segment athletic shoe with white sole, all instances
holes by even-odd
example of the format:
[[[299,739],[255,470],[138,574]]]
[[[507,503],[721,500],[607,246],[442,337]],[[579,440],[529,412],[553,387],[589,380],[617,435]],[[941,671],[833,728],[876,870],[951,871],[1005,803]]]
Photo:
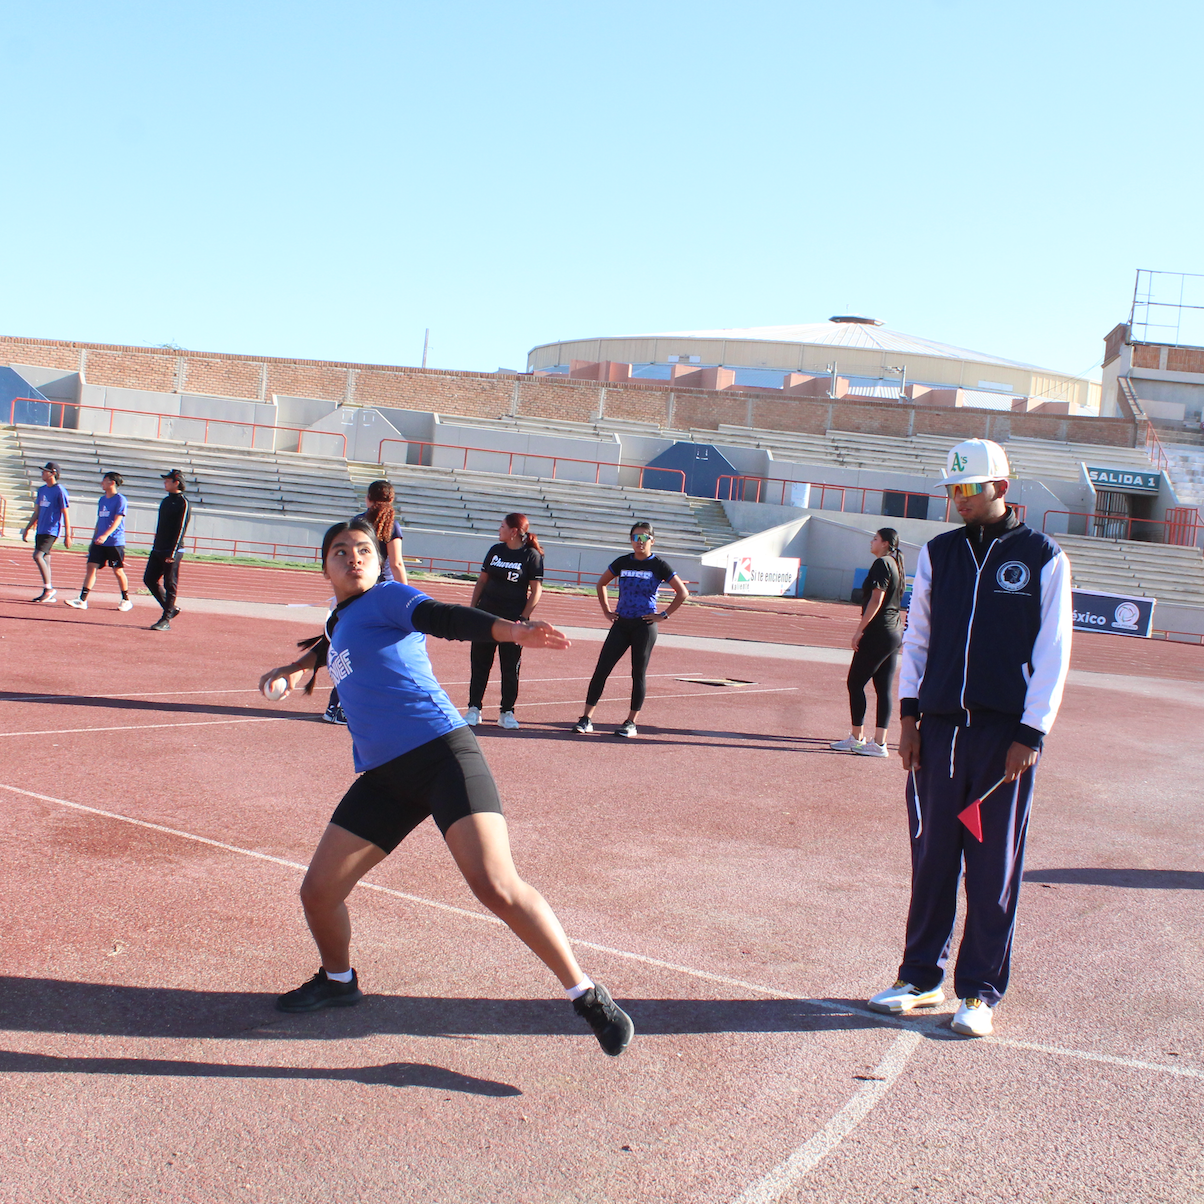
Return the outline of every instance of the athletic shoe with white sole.
[[[939,985],[926,992],[902,980],[897,980],[892,987],[875,995],[868,1000],[868,1006],[875,1011],[892,1014],[904,1014],[915,1008],[933,1006],[944,1002],[944,995]]]
[[[55,601],[57,590],[53,588],[44,588],[41,594],[31,600],[36,603],[47,603]]]
[[[363,996],[353,968],[351,981],[344,983],[329,979],[323,967],[311,979],[300,987],[277,998],[276,1007],[279,1011],[293,1013],[314,1011],[326,1007],[345,1007],[357,1004]]]
[[[131,600],[127,599],[123,599],[119,604],[117,609],[122,612],[127,612],[133,609],[133,604]]]
[[[347,726],[347,720],[341,706],[338,702],[330,703],[322,717],[325,722],[337,725]]]
[[[625,1050],[634,1033],[634,1025],[630,1018],[613,1000],[604,985],[597,983],[574,1001],[572,1005],[577,1014],[589,1024],[603,1050],[610,1056],[617,1056]]]
[[[613,732],[616,737],[629,738],[633,737],[637,735],[637,729],[635,724],[630,721],[626,721]]]
[[[77,598],[65,599],[63,603],[75,609],[84,610],[88,610],[88,605],[86,600]]]
[[[853,750],[857,755],[884,758],[889,756],[889,752],[886,742],[879,744],[873,740],[868,740],[863,743],[862,747]]]
[[[841,740],[832,742],[828,746],[835,751],[843,751],[854,752],[858,751],[865,746],[866,742],[863,738],[859,738],[851,734]]]
[[[593,732],[594,728],[591,719],[586,716],[582,716],[573,727],[573,731],[578,734],[588,734]]]
[[[499,714],[498,726],[507,730],[518,730],[520,726],[518,721],[513,711],[504,711]]]
[[[966,1036],[979,1037],[993,1034],[993,1023],[992,1008],[981,999],[972,997],[961,1000],[950,1026],[953,1031]]]
[[[150,626],[150,630],[162,632],[170,630],[170,624],[166,614],[158,621]]]
[[[481,710],[477,707],[471,706],[467,708],[465,715],[465,721],[467,725],[475,727],[480,723],[481,717]]]

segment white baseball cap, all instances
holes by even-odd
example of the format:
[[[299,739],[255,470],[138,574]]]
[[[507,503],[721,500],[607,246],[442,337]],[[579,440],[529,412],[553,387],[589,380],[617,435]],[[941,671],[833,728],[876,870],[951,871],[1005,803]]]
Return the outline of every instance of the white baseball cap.
[[[960,442],[948,452],[944,483],[948,485],[953,484],[980,483],[997,480],[1007,480],[1010,476],[1010,467],[1005,453],[1001,446],[991,440],[974,439]]]

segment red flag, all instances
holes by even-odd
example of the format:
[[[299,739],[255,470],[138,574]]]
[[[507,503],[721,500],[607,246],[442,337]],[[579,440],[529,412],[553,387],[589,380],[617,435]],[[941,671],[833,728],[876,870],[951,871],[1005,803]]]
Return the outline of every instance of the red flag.
[[[959,813],[958,817],[972,835],[981,843],[983,838],[980,809],[982,799],[974,799],[964,810]]]

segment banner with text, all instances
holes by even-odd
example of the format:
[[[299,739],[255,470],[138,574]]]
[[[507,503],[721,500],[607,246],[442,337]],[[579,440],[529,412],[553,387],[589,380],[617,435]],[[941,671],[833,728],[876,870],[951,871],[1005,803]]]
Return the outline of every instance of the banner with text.
[[[797,596],[800,585],[800,558],[748,557],[734,557],[728,562],[724,591],[727,595],[777,596]]]
[[[1143,638],[1150,638],[1155,598],[1128,596],[1072,590],[1073,626],[1075,630],[1099,632]]]

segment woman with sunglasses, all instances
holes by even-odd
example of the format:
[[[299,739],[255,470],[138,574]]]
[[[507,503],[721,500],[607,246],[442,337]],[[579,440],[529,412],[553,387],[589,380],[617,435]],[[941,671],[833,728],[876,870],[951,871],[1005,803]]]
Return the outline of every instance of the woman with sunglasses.
[[[631,651],[632,688],[630,709],[626,720],[614,732],[615,736],[629,738],[637,735],[636,722],[645,700],[647,667],[657,636],[657,624],[671,616],[689,597],[688,589],[670,565],[652,551],[654,532],[649,522],[638,522],[629,530],[633,552],[616,559],[600,577],[596,587],[601,609],[612,625],[603,644],[587,693],[585,709],[573,729],[578,735],[593,732],[592,717],[609,675],[627,650]],[[663,613],[657,610],[657,591],[666,582],[674,590],[674,596]],[[618,579],[618,604],[611,610],[607,596],[607,585]]]

